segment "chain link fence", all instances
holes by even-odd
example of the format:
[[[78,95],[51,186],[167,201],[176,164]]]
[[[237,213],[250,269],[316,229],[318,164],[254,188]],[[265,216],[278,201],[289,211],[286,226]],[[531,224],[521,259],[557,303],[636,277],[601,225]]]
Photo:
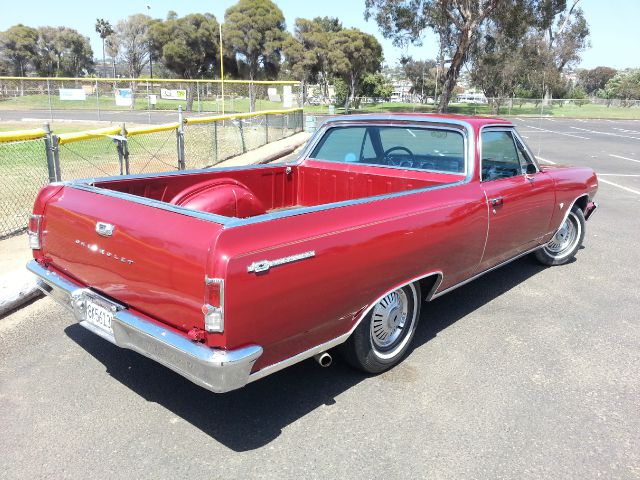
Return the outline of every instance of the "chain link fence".
[[[46,78],[18,77],[0,77],[0,110],[49,110],[51,120],[63,116],[64,110],[85,110],[95,112],[93,119],[100,120],[110,111],[147,111],[150,124],[153,112],[174,111],[181,105],[185,112],[225,114],[251,112],[302,107],[302,90],[300,82],[288,81],[256,81],[252,82],[233,80],[186,80],[164,79]]]
[[[302,108],[277,111],[182,119],[176,123],[127,129],[125,125],[81,132],[56,135],[46,129],[17,132],[0,133],[0,239],[25,229],[34,199],[39,189],[48,182],[66,180],[201,168],[215,165],[225,160],[301,131],[303,123]]]
[[[48,165],[44,158],[44,144],[45,130],[30,132],[35,138],[28,139],[26,134],[21,140],[19,136],[11,138],[0,133],[0,165],[2,172],[0,176],[0,238],[7,235],[24,229],[36,195],[40,188],[55,178],[54,173],[50,173]]]
[[[448,107],[449,112],[453,113],[483,115],[549,116],[554,117],[608,119],[640,119],[640,100],[590,97],[579,99],[556,99],[505,97],[488,98],[481,94],[461,94],[454,97]],[[406,93],[400,96],[402,101],[389,101],[380,98],[364,97],[355,97],[350,105],[350,113],[413,112],[435,112],[438,106],[432,97],[425,97],[422,101],[420,95]],[[305,105],[305,112],[326,115],[333,115],[337,113],[344,113],[343,102],[338,102],[334,96],[320,100],[309,96]]]

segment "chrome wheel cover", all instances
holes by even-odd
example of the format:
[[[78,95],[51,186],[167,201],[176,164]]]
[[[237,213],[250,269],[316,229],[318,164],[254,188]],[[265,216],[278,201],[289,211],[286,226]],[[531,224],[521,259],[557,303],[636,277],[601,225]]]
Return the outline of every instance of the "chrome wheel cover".
[[[570,212],[567,218],[553,237],[544,248],[549,255],[556,258],[563,258],[571,253],[579,241],[581,234],[581,224],[574,212]]]
[[[390,292],[378,302],[373,309],[370,324],[370,337],[374,352],[379,357],[385,359],[392,358],[400,352],[411,338],[415,325],[417,293],[414,286],[410,285],[412,299],[403,288]]]

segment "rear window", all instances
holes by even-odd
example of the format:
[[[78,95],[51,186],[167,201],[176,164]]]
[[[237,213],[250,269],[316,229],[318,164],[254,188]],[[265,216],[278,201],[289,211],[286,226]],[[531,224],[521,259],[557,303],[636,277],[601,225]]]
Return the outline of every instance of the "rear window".
[[[388,166],[454,173],[465,173],[463,133],[452,130],[395,126],[355,126],[353,127],[333,127],[328,130],[312,152],[311,157],[315,159],[338,162]]]

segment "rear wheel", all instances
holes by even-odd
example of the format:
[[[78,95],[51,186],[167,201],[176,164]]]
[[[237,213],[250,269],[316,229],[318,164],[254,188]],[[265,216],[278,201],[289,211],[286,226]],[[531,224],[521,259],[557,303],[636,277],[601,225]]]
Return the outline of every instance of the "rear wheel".
[[[575,255],[582,244],[585,233],[585,221],[583,211],[575,205],[559,229],[550,241],[544,246],[535,252],[536,259],[542,264],[551,266],[564,264],[570,261]]]
[[[343,353],[348,362],[354,367],[369,373],[380,373],[398,364],[404,357],[408,351],[419,319],[421,299],[419,283],[414,283],[406,286],[389,293],[379,300],[361,322],[348,340],[343,346]]]

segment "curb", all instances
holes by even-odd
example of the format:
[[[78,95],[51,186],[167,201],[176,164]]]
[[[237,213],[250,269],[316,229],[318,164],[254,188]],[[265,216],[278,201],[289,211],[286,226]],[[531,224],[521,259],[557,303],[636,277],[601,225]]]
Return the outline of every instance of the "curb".
[[[20,307],[24,304],[42,295],[42,292],[37,288],[36,279],[31,273],[25,270],[24,272],[18,271],[0,278],[0,318]]]

